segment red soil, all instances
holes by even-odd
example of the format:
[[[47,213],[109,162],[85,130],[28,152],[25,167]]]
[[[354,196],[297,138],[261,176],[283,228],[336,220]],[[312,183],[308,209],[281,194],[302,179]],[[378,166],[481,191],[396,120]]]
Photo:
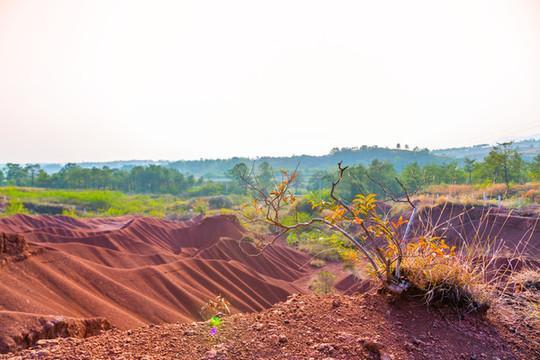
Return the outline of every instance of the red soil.
[[[256,359],[327,359],[382,359],[386,360],[415,359],[537,359],[540,354],[540,345],[536,337],[524,342],[493,320],[470,315],[461,316],[447,309],[430,310],[419,302],[405,299],[390,304],[383,296],[376,294],[354,295],[356,296],[334,295],[321,297],[312,295],[293,296],[287,300],[259,313],[238,314],[225,318],[216,336],[211,336],[209,322],[164,324],[125,331],[114,330],[105,334],[85,339],[59,339],[45,342],[36,348],[18,353],[13,359],[135,359],[229,359],[233,360]],[[12,354],[0,358],[9,358]]]
[[[131,216],[116,218],[79,220],[66,217],[20,216],[0,219],[0,352],[17,351],[37,344],[39,348],[19,353],[25,358],[91,359],[95,358],[266,359],[356,359],[515,358],[530,359],[540,355],[540,342],[537,334],[510,332],[495,319],[482,319],[467,315],[464,319],[441,309],[429,309],[419,301],[402,301],[391,305],[380,295],[356,296],[301,296],[268,310],[263,310],[285,299],[291,294],[306,292],[309,284],[316,274],[307,264],[311,257],[283,245],[271,245],[260,255],[250,241],[242,240],[247,234],[234,216],[219,216],[178,222]],[[465,208],[437,209],[419,215],[434,222],[448,220],[440,231],[447,236],[450,243],[461,244],[462,237],[480,233],[484,242],[493,231],[509,250],[521,246],[523,234],[529,233],[523,252],[530,261],[538,259],[539,227],[535,220],[527,216],[505,217],[503,211],[485,215],[485,211],[462,214]],[[231,302],[233,312],[247,312],[227,318],[219,338],[209,337],[207,323],[189,323],[200,319],[199,310],[204,303],[219,294]],[[328,264],[325,269],[338,274],[336,288],[346,294],[368,291],[372,285],[345,274],[340,264]],[[83,337],[96,334],[112,325],[118,329],[89,339],[39,340],[65,336]],[[480,231],[486,225],[493,230]]]
[[[220,294],[230,301],[233,312],[246,312],[259,311],[285,299],[289,294],[302,291],[295,281],[301,284],[311,275],[309,269],[299,267],[308,261],[307,256],[290,248],[277,245],[269,247],[263,254],[257,255],[257,250],[249,241],[242,241],[245,231],[234,216],[218,216],[186,222],[175,222],[150,218],[132,217],[81,220],[64,217],[18,215],[0,220],[0,236],[11,239],[0,256],[3,264],[0,269],[0,352],[29,345],[23,340],[15,347],[13,337],[20,339],[36,330],[32,326],[46,315],[61,316],[77,319],[104,317],[114,326],[124,329],[165,322],[200,320],[199,310],[208,299]],[[33,338],[50,337],[46,334],[36,334]],[[15,323],[20,325],[7,327],[6,323]]]

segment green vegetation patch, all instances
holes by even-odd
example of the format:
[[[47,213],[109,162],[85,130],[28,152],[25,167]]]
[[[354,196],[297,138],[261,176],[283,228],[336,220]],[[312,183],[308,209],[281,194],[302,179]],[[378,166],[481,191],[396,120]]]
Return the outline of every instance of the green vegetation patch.
[[[8,205],[6,209],[6,214],[21,213],[23,208],[22,203],[29,202],[39,204],[51,204],[68,206],[65,215],[92,216],[114,216],[130,214],[147,215],[161,217],[165,216],[168,212],[181,211],[185,209],[180,206],[186,202],[171,196],[129,195],[117,191],[101,190],[65,190],[7,187],[0,187],[0,196],[8,198]],[[21,211],[7,211],[15,206],[19,207]]]

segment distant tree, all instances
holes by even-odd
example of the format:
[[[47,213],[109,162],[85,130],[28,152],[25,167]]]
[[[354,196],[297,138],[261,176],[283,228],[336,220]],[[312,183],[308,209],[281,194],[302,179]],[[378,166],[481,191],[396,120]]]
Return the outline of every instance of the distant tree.
[[[406,143],[404,147],[406,147],[404,148],[408,150],[409,149],[409,145],[407,144]]]
[[[510,179],[517,182],[521,183],[525,182],[527,165],[518,151],[512,151],[509,161],[510,165]]]
[[[227,170],[226,176],[231,180],[231,187],[230,191],[233,192],[242,193],[242,194],[246,193],[246,187],[243,181],[243,179],[247,178],[249,173],[249,168],[244,162],[236,164],[232,169]]]
[[[386,192],[390,192],[393,194],[400,192],[401,189],[395,179],[399,176],[392,164],[374,159],[367,169],[367,175],[369,179],[366,190],[371,193],[382,195],[386,195]]]
[[[311,176],[309,182],[307,186],[309,191],[313,191],[320,190],[326,188],[328,188],[331,184],[333,180],[333,177],[331,173],[327,171],[323,170],[316,170]]]
[[[345,199],[349,201],[353,199],[357,194],[368,194],[367,188],[366,186],[369,181],[367,174],[366,168],[361,165],[356,165],[350,167],[343,177],[342,182],[341,188],[339,190],[339,195]]]
[[[30,178],[30,186],[34,187],[35,181],[36,175],[37,175],[40,169],[40,165],[38,164],[27,164],[24,169],[29,176]]]
[[[513,178],[520,178],[523,165],[523,160],[517,151],[512,148],[512,142],[499,144],[491,150],[485,159],[484,164],[487,170],[492,176],[492,180],[495,182],[501,181],[505,183],[508,189]]]
[[[274,180],[274,176],[272,168],[269,163],[265,161],[261,163],[258,167],[257,180],[262,188],[269,190],[273,185]]]
[[[28,175],[26,170],[18,164],[13,163],[9,163],[5,165],[7,169],[6,178],[9,184],[20,186],[25,185],[28,178]]]
[[[297,171],[297,176],[296,180],[294,184],[295,193],[297,194],[299,193],[299,189],[302,187],[304,180],[303,173],[299,171]]]
[[[439,184],[443,183],[448,184],[452,184],[461,183],[465,181],[465,175],[464,170],[460,169],[456,162],[452,162],[444,164],[431,164],[427,165],[422,168],[422,180],[424,184]]]
[[[529,169],[530,177],[534,180],[540,180],[540,154],[538,154],[529,165]]]
[[[402,181],[407,189],[408,190],[413,192],[419,190],[424,184],[424,178],[422,169],[416,161],[414,163],[407,165],[401,173],[401,177]]]
[[[401,144],[399,143],[397,143],[396,147],[397,149],[401,149]]]
[[[41,187],[49,187],[50,185],[50,177],[46,171],[42,169],[40,169],[37,175],[36,182],[36,186]]]
[[[476,161],[473,159],[465,158],[464,161],[464,169],[465,171],[468,175],[468,183],[471,184],[472,182],[472,173],[474,169],[474,165]]]
[[[0,169],[0,186],[3,185],[4,179],[5,179],[3,171]]]
[[[244,163],[238,163],[231,169],[227,171],[227,176],[233,180],[237,180],[239,181],[249,174],[249,170],[248,166]]]

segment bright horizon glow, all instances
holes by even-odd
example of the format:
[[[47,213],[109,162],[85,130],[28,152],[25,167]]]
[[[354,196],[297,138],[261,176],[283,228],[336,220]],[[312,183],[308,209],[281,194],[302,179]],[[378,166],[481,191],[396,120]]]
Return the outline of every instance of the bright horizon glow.
[[[0,9],[0,163],[107,161],[137,159],[165,160],[269,156],[328,153],[331,148],[370,145],[394,147],[396,143],[432,148],[456,147],[540,135],[540,0],[358,1],[165,1],[1,0]]]

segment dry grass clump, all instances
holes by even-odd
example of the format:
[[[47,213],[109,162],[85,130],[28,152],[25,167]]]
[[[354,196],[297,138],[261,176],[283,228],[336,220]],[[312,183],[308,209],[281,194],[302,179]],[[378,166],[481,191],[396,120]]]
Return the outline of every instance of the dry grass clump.
[[[525,270],[514,274],[510,277],[510,283],[515,284],[517,292],[522,292],[530,290],[535,291],[540,291],[540,270],[530,269]]]
[[[508,322],[517,326],[525,326],[529,328],[534,329],[540,333],[540,269],[525,269],[519,272],[511,274],[503,286],[499,288],[500,293],[498,299],[497,308],[505,317]]]
[[[318,273],[316,279],[311,283],[310,288],[313,291],[318,294],[326,295],[332,293],[334,288],[335,280],[335,275],[328,271],[323,270]]]
[[[484,312],[489,308],[489,287],[484,280],[483,273],[468,257],[455,253],[455,247],[450,247],[440,238],[435,237],[429,238],[422,238],[408,245],[403,266],[403,274],[410,283],[414,292],[422,294],[427,304],[432,305],[450,305],[467,311]]]
[[[539,203],[540,199],[540,182],[532,182],[524,184],[511,184],[508,189],[505,184],[489,184],[485,185],[479,184],[475,185],[459,184],[450,184],[432,185],[428,187],[421,193],[412,198],[420,204],[431,205],[439,205],[447,201],[467,205],[484,205],[488,204],[495,205],[499,204],[499,196],[501,199],[501,205],[510,208],[519,208],[525,205]]]

